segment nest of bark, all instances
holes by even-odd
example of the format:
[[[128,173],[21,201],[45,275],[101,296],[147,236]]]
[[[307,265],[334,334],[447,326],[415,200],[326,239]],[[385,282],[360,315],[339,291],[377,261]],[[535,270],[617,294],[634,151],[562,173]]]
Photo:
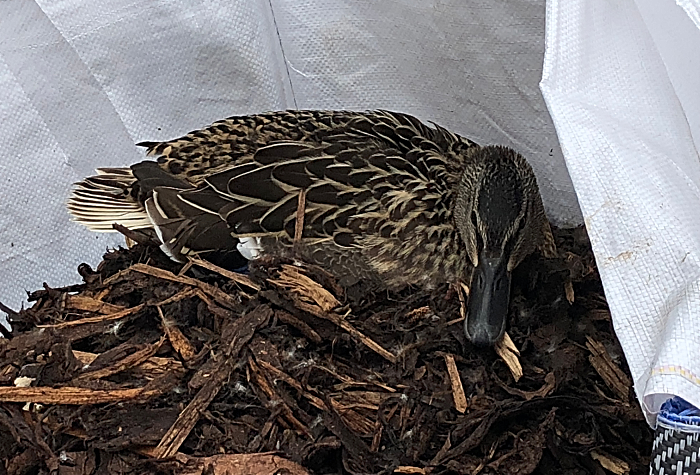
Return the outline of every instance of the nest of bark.
[[[108,252],[96,270],[80,265],[83,283],[63,288],[45,288],[28,295],[33,306],[17,313],[3,306],[13,329],[0,343],[0,461],[0,474],[129,474],[133,473],[298,475],[303,474],[560,474],[647,473],[652,436],[635,398],[624,357],[614,333],[593,256],[583,229],[555,230],[560,258],[547,260],[534,256],[518,268],[514,280],[508,340],[496,349],[475,349],[464,339],[462,321],[467,288],[443,288],[430,292],[408,289],[400,293],[375,293],[352,299],[330,274],[302,263],[267,260],[256,263],[245,276],[197,259],[183,265],[173,263],[154,246],[145,244]]]

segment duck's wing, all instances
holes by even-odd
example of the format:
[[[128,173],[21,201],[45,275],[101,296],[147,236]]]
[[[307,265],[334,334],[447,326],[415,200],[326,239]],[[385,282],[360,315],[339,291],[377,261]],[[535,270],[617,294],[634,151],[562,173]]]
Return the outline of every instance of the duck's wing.
[[[172,254],[179,250],[200,248],[196,224],[207,218],[207,230],[213,229],[217,215],[220,221],[215,228],[223,230],[224,222],[234,240],[272,238],[284,245],[292,245],[298,223],[303,222],[302,240],[307,245],[332,242],[336,247],[349,248],[358,245],[358,238],[371,233],[387,237],[399,237],[417,226],[449,219],[451,195],[460,165],[453,156],[460,156],[460,147],[473,147],[473,143],[439,128],[430,128],[411,116],[381,111],[372,113],[352,113],[351,117],[341,116],[345,122],[332,127],[315,129],[301,140],[285,140],[260,147],[245,160],[204,177],[195,188],[164,193],[155,190],[152,207],[158,214],[148,211],[167,242],[173,242]],[[298,220],[299,211],[303,211],[303,220]]]

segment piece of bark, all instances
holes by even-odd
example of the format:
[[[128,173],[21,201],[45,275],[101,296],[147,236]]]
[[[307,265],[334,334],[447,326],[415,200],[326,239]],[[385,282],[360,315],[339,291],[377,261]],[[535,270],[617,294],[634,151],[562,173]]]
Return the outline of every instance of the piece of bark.
[[[140,231],[131,229],[117,223],[113,223],[112,228],[124,236],[128,248],[132,248],[136,243],[141,244],[156,246],[160,245],[154,238]]]
[[[267,305],[261,305],[237,320],[231,324],[231,328],[222,331],[222,335],[227,337],[228,345],[225,351],[225,356],[213,370],[210,379],[206,382],[187,406],[180,414],[177,420],[163,437],[157,447],[154,454],[155,458],[165,458],[174,455],[196,424],[202,414],[230,376],[240,352],[251,339],[257,330],[268,322],[273,312]]]
[[[167,388],[158,387],[150,389],[148,385],[142,388],[114,390],[94,390],[82,388],[70,387],[55,388],[47,387],[0,387],[0,402],[32,403],[49,404],[77,405],[122,402],[138,399],[143,400],[162,394]]]
[[[89,368],[74,379],[77,381],[83,381],[91,379],[98,379],[107,377],[135,367],[143,363],[149,358],[153,356],[163,344],[165,339],[161,338],[158,342],[148,345],[117,362],[107,367],[101,368],[90,372]]]
[[[333,433],[341,442],[346,450],[352,455],[354,459],[361,462],[364,466],[362,471],[374,473],[377,456],[378,454],[372,453],[369,446],[357,435],[350,430],[345,424],[342,418],[330,400],[326,400],[326,405],[331,409],[323,414],[323,423],[327,429]],[[373,427],[373,425],[370,429],[370,434]]]
[[[324,312],[329,312],[340,305],[337,299],[326,289],[309,277],[302,273],[298,267],[290,265],[283,265],[276,279],[268,279],[269,282],[275,285],[289,290],[306,301],[315,303]]]
[[[487,434],[491,427],[498,418],[500,412],[500,408],[494,408],[482,416],[479,424],[464,440],[444,453],[440,458],[434,458],[430,465],[439,465],[462,456],[475,447],[479,445]]]
[[[407,313],[405,319],[406,317],[408,325],[413,325],[431,313],[431,310],[429,306],[424,306],[412,310]]]
[[[86,311],[103,314],[113,314],[125,310],[125,307],[104,302],[100,300],[82,295],[65,295],[64,305],[66,308]]]
[[[506,331],[503,338],[495,344],[495,351],[507,365],[515,381],[518,382],[523,375],[523,370],[518,357],[521,354]]]
[[[262,372],[261,372],[253,358],[249,356],[248,363],[250,370],[251,378],[263,392],[269,401],[269,405],[275,407],[287,421],[291,426],[305,435],[311,440],[313,440],[313,436],[307,427],[295,417],[291,409],[279,395]],[[268,407],[271,411],[273,407]]]
[[[261,290],[260,286],[248,277],[239,273],[230,271],[221,267],[215,265],[207,261],[197,258],[190,258],[189,262],[193,264],[219,274],[237,283],[257,291]]]
[[[33,469],[38,468],[41,464],[41,460],[36,450],[32,448],[28,448],[8,460],[4,461],[6,466],[3,467],[8,475],[19,475],[33,472]]]
[[[290,376],[267,362],[262,360],[258,362],[259,366],[272,375],[275,380],[280,380],[285,382],[301,393],[313,405],[317,408],[324,411],[328,410],[322,398],[314,395],[304,389],[300,383]]]
[[[161,322],[165,333],[172,346],[182,358],[184,361],[188,361],[195,357],[196,353],[196,349],[194,347],[181,331],[176,324],[165,317],[160,305],[156,307],[161,319]]]
[[[604,345],[587,335],[587,341],[586,345],[590,352],[589,361],[608,387],[624,402],[628,402],[630,390],[632,384],[631,380],[612,360]]]
[[[300,249],[303,233],[304,222],[306,203],[306,190],[302,188],[299,192],[298,199],[295,221],[295,226],[293,242],[293,249],[295,254],[298,255],[300,251]]]
[[[347,332],[354,338],[362,343],[376,353],[395,364],[398,360],[396,356],[352,326],[344,317],[332,312],[324,312],[319,306],[310,304],[295,298],[295,306],[300,309],[318,317],[329,321]]]
[[[550,372],[545,377],[545,383],[538,390],[532,391],[526,391],[514,388],[508,386],[500,380],[497,381],[504,390],[510,394],[519,396],[529,401],[535,398],[545,397],[551,393],[556,387],[556,378],[554,373]]]
[[[566,282],[565,285],[565,293],[567,300],[570,304],[573,304],[575,300],[575,295],[572,283],[570,282]]]
[[[195,457],[178,454],[175,458],[186,465],[180,470],[176,470],[174,475],[294,475],[309,475],[308,471],[298,464],[271,453],[259,453],[255,454],[238,454],[216,455],[208,457]]]
[[[153,379],[166,373],[171,372],[179,372],[184,370],[183,366],[181,362],[173,358],[165,358],[152,356],[141,363],[133,367],[132,370],[137,371],[142,375],[148,378]],[[76,350],[72,350],[75,357],[84,365],[89,365],[100,355],[95,353],[85,352]]]
[[[301,332],[314,343],[319,344],[322,342],[321,336],[307,324],[301,320],[294,316],[288,312],[283,310],[277,310],[275,313],[275,317],[284,323],[285,323],[296,328]]]
[[[114,405],[85,408],[80,409],[80,421],[85,431],[83,437],[90,441],[91,446],[100,449],[112,451],[129,448],[136,445],[153,445],[157,443],[178,417],[179,411],[177,406],[165,407],[153,407],[147,404],[114,404]],[[63,432],[62,427],[58,431]]]
[[[216,286],[200,281],[196,279],[184,276],[178,276],[168,271],[141,263],[138,263],[133,265],[128,269],[157,278],[177,282],[197,288],[215,300],[218,304],[234,310],[239,307],[240,303],[233,297],[229,295]]]
[[[630,467],[628,463],[618,458],[597,449],[590,452],[590,456],[595,460],[605,469],[617,475],[626,475],[630,473]]]
[[[88,317],[77,320],[70,321],[53,324],[37,325],[38,328],[52,328],[61,329],[94,323],[98,323],[115,321],[126,317],[132,315],[145,308],[145,304],[139,304],[139,305],[113,313],[104,315],[100,315],[92,317]]]
[[[425,469],[419,467],[409,466],[400,466],[395,469],[393,473],[400,474],[413,475],[417,474],[418,475],[425,475],[426,473]]]
[[[467,408],[467,401],[461,379],[455,361],[454,356],[447,353],[444,357],[451,383],[453,398],[456,410],[461,413],[465,412]]]
[[[374,429],[375,431],[373,435],[372,442],[370,446],[370,451],[374,453],[378,452],[381,443],[383,432],[383,425],[380,421],[376,421]]]

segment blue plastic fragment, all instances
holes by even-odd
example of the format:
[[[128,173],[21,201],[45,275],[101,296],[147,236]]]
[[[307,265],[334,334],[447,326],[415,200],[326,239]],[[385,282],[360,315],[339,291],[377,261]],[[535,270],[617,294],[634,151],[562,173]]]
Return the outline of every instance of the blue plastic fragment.
[[[679,430],[692,433],[700,432],[700,409],[694,406],[680,397],[673,397],[665,402],[661,407],[659,414],[657,416],[657,423],[662,427]]]

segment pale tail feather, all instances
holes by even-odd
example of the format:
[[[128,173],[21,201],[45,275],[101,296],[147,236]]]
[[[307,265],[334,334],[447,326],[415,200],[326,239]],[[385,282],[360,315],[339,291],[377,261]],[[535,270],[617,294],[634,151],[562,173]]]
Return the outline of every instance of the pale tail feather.
[[[129,168],[99,168],[96,175],[76,183],[67,204],[67,208],[72,216],[72,220],[81,224],[96,232],[114,232],[113,224],[117,223],[130,229],[152,228],[153,225],[144,207],[133,199],[129,192],[136,180]]]

